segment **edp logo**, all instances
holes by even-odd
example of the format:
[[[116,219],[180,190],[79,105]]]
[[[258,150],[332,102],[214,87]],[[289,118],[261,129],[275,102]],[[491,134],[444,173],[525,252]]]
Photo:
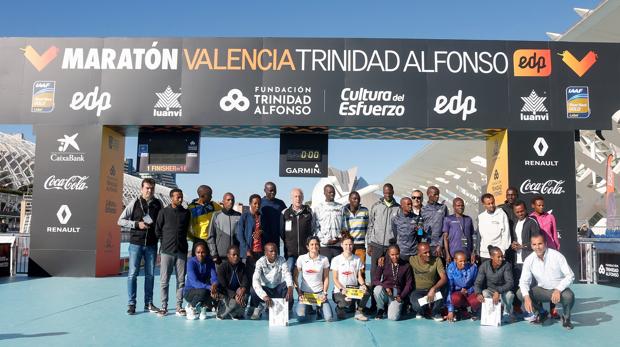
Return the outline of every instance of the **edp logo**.
[[[71,101],[70,108],[77,111],[78,110],[85,109],[89,111],[96,109],[97,111],[96,113],[97,117],[101,117],[101,112],[107,110],[111,107],[111,94],[107,92],[103,92],[99,96],[99,88],[100,87],[96,86],[93,91],[85,94],[81,92],[74,93]]]
[[[443,95],[438,96],[436,100],[435,106],[433,110],[439,114],[445,114],[447,111],[451,114],[456,115],[461,114],[463,122],[467,120],[467,116],[471,115],[477,112],[476,105],[476,99],[472,96],[468,96],[463,99],[462,90],[458,90],[458,94],[449,98]]]

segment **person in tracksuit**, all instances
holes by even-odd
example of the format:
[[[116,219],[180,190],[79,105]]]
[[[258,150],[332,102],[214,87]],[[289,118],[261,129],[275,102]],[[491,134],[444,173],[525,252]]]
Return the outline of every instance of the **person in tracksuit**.
[[[212,219],[209,225],[209,229],[207,243],[212,260],[219,266],[223,262],[227,260],[227,253],[230,246],[234,245],[239,246],[239,242],[236,235],[237,231],[238,222],[240,218],[241,214],[233,209],[235,202],[235,198],[233,194],[228,192],[223,195],[223,206],[221,211],[216,211],[213,215]]]
[[[386,183],[383,187],[383,197],[370,208],[368,229],[366,237],[368,245],[367,252],[368,256],[372,257],[371,262],[371,278],[375,278],[375,274],[378,267],[378,259],[385,256],[387,249],[390,244],[390,240],[394,238],[391,226],[391,219],[399,213],[400,205],[393,199],[394,191],[393,187],[390,183]],[[376,303],[373,296],[371,311],[376,310]]]

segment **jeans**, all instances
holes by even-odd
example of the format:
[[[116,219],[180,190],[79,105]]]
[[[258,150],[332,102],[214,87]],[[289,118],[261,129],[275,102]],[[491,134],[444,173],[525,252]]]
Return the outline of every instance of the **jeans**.
[[[218,315],[223,318],[227,318],[228,315],[231,315],[235,317],[239,317],[243,316],[246,307],[243,307],[237,303],[235,296],[225,296],[219,301],[218,306]],[[245,296],[246,303],[248,302],[249,294],[246,293]]]
[[[168,300],[168,290],[170,278],[172,274],[173,269],[175,270],[176,278],[176,307],[178,308],[182,307],[183,301],[183,292],[185,284],[185,275],[186,271],[187,255],[182,253],[171,255],[162,253],[160,263],[161,296],[162,304],[163,308],[167,308]]]
[[[286,258],[288,268],[291,275],[293,275],[294,271],[294,269],[296,266],[296,262],[298,258],[298,256],[290,256]]]
[[[403,297],[400,303],[388,295],[386,291],[380,284],[374,287],[373,293],[377,305],[377,309],[383,310],[386,304],[388,304],[387,315],[389,320],[399,320],[401,316],[402,304]]]
[[[504,312],[508,314],[512,314],[513,312],[513,303],[515,296],[513,292],[512,291],[508,291],[500,295],[501,301],[504,307]],[[482,290],[483,297],[488,298],[492,298],[494,291],[487,289]]]
[[[157,245],[145,246],[130,244],[129,247],[129,267],[127,280],[128,298],[128,305],[136,305],[137,287],[137,278],[139,275],[141,261],[144,258],[145,281],[144,286],[144,296],[145,306],[153,303],[154,272],[157,250]]]
[[[328,300],[326,301],[320,305],[322,310],[324,320],[329,322],[333,320],[333,316],[332,312],[331,307]],[[306,306],[313,306],[315,305],[310,305],[302,304],[302,303],[298,301],[297,310],[298,321],[301,322],[305,321],[307,317],[306,316]]]
[[[553,291],[536,286],[535,286],[530,289],[529,295],[532,301],[532,305],[535,312],[533,312],[537,314],[542,311],[542,302],[551,302],[551,298]],[[571,316],[571,311],[574,305],[575,299],[574,294],[570,288],[566,288],[561,292],[560,299],[560,303],[563,308],[563,317],[570,320]],[[520,290],[516,293],[520,300],[524,302],[523,295]]]

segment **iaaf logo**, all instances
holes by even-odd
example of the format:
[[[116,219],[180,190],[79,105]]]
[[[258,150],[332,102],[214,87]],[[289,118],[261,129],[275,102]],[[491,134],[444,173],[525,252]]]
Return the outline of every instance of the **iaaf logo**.
[[[169,85],[168,85],[164,92],[155,93],[158,99],[154,107],[153,116],[158,117],[182,117],[182,106],[178,99],[181,97],[182,93],[180,92],[174,92]]]
[[[449,98],[443,95],[438,96],[436,100],[435,106],[433,110],[439,114],[445,114],[447,111],[453,115],[457,115],[461,113],[463,122],[467,120],[467,116],[473,114],[477,112],[476,105],[476,99],[472,96],[468,96],[463,99],[462,96],[462,90],[459,90],[456,95]]]
[[[85,94],[81,92],[74,93],[70,104],[70,108],[77,111],[78,110],[85,109],[89,111],[96,109],[97,110],[96,114],[97,118],[101,116],[101,112],[107,110],[111,108],[111,94],[108,92],[104,92],[99,95],[99,88],[100,87],[96,86],[93,91]]]
[[[76,133],[70,136],[64,134],[62,139],[56,139],[59,143],[58,152],[50,152],[50,160],[54,162],[85,162],[86,154],[82,152],[67,152],[71,148],[76,151],[80,151],[80,147],[78,145],[76,139],[79,133]]]
[[[90,176],[79,176],[75,175],[68,178],[57,178],[53,175],[47,178],[44,183],[44,189],[49,190],[79,191],[86,190],[88,187],[86,182]]]
[[[565,190],[562,186],[565,182],[564,180],[548,180],[545,182],[532,182],[529,178],[521,184],[520,189],[521,194],[535,194],[556,195],[564,194]]]
[[[35,81],[33,84],[33,88],[31,108],[31,112],[36,113],[49,113],[53,111],[55,106],[54,101],[55,95],[55,91],[56,81]]]
[[[344,116],[403,116],[405,112],[405,106],[403,105],[405,101],[405,94],[399,94],[389,90],[370,90],[365,88],[361,88],[354,90],[350,88],[344,88],[341,92],[341,102],[339,108],[339,115]]]
[[[538,121],[542,120],[547,121],[549,120],[549,113],[544,103],[547,97],[542,97],[537,94],[535,90],[532,90],[529,96],[525,97],[521,97],[524,103],[520,115],[520,119],[524,121]]]
[[[569,86],[566,90],[566,97],[567,119],[588,119],[591,113],[589,102],[589,88],[586,86]]]

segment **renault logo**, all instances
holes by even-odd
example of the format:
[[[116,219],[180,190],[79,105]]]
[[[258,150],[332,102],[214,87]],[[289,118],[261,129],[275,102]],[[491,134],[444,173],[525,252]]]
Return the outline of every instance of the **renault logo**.
[[[534,149],[539,157],[543,157],[546,153],[549,147],[544,138],[542,137],[538,137],[533,146]]]

